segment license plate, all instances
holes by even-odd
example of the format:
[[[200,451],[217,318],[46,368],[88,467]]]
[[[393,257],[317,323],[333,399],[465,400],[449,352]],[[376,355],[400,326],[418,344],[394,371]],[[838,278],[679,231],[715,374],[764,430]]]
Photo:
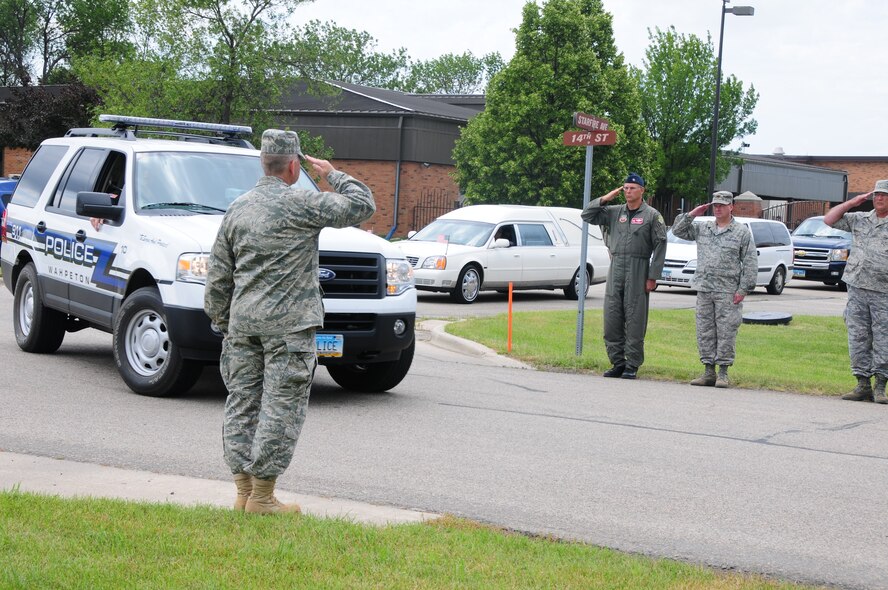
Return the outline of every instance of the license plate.
[[[662,274],[662,278],[665,279],[669,279],[671,276],[671,270],[669,269],[663,269]]]
[[[805,270],[799,269],[793,269],[793,276],[800,277],[804,277],[805,275]]]
[[[344,339],[342,335],[334,334],[316,334],[316,339],[317,355],[320,357],[343,357],[343,349]]]

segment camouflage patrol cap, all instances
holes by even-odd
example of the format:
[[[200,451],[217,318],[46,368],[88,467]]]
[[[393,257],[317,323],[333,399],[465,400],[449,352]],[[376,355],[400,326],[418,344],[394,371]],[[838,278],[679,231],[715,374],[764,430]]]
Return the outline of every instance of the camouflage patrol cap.
[[[733,203],[733,194],[729,191],[718,191],[713,193],[711,204],[732,205]]]
[[[269,129],[263,132],[261,143],[261,152],[264,153],[278,155],[297,155],[301,158],[305,158],[301,151],[298,135],[294,131],[274,129]]]
[[[888,194],[888,179],[880,180],[876,181],[873,193],[883,193]]]

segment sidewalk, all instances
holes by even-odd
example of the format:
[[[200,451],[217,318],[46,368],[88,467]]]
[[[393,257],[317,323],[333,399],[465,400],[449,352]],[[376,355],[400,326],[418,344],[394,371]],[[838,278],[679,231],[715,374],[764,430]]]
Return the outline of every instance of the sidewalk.
[[[235,490],[233,481],[224,481],[163,474],[0,451],[0,490],[17,489],[21,491],[72,497],[95,496],[97,490],[102,490],[103,496],[137,501],[229,507],[233,504]],[[342,499],[304,495],[278,489],[275,494],[285,503],[298,503],[306,514],[326,518],[345,518],[360,523],[376,525],[413,523],[439,518],[438,514],[415,511]],[[527,368],[523,363],[497,355],[494,351],[476,343],[447,334],[443,329],[447,322],[436,320],[427,320],[417,325],[416,340],[464,357],[472,362],[501,366]]]

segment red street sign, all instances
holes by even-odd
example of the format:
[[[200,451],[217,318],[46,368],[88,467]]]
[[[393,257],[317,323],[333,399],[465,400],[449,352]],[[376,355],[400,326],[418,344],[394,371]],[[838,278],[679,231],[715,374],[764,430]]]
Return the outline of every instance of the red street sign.
[[[607,145],[613,145],[616,141],[616,131],[610,130],[597,132],[585,131],[566,131],[563,135],[563,144],[567,146],[584,146]]]
[[[591,131],[604,131],[608,130],[610,124],[608,120],[581,112],[575,112],[573,116],[573,121],[575,126]]]

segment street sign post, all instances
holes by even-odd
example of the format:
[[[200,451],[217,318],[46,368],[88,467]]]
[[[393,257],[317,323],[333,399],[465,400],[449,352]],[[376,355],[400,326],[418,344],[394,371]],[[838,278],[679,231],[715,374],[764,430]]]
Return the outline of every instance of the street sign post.
[[[616,141],[616,132],[609,129],[610,122],[602,118],[576,111],[573,116],[573,123],[585,131],[566,131],[563,135],[563,145],[568,146],[586,146],[586,163],[584,179],[584,189],[583,208],[587,207],[590,201],[593,151],[595,145],[613,145]],[[581,357],[583,336],[585,295],[586,289],[586,273],[581,271],[585,269],[588,244],[588,223],[584,221],[582,225],[582,232],[578,279],[578,307],[576,345],[576,355]]]

